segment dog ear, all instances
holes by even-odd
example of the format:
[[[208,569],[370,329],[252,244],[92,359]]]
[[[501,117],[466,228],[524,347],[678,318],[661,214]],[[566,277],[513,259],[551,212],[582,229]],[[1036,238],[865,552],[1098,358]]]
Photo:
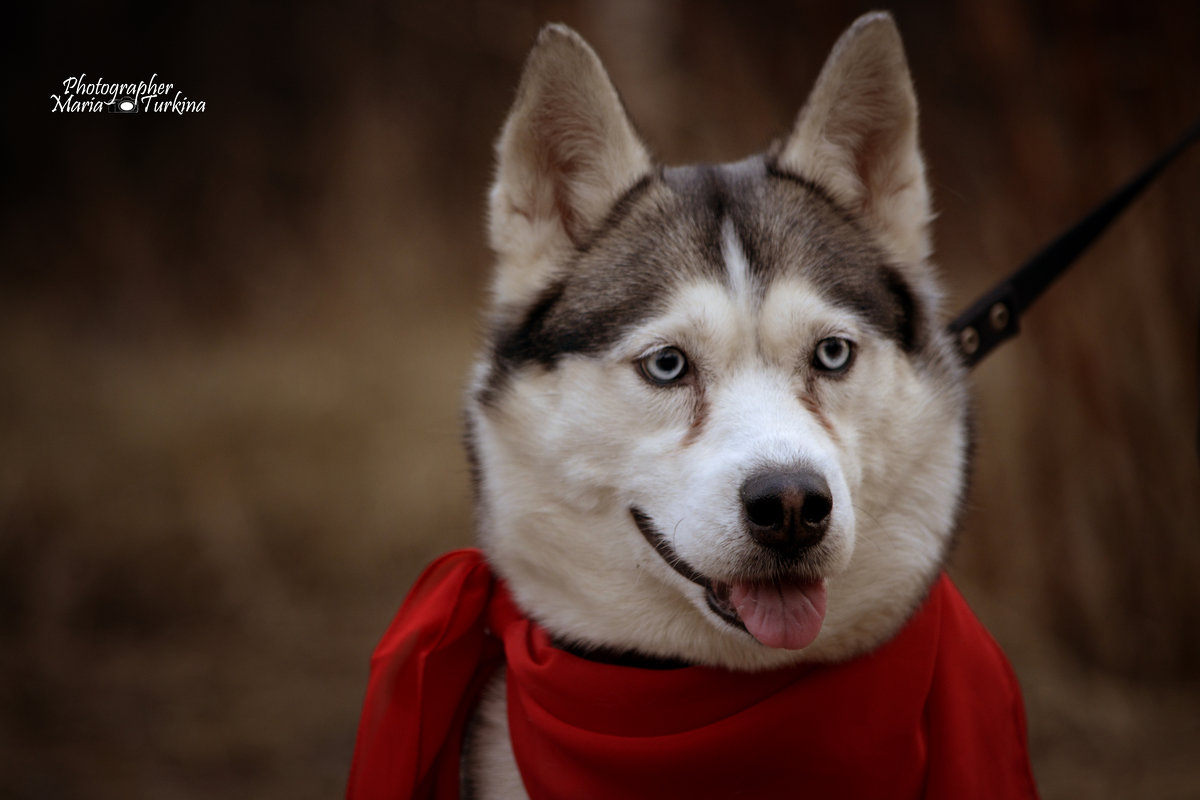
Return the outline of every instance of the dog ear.
[[[778,151],[776,165],[785,172],[813,181],[827,191],[838,204],[866,221],[901,261],[919,262],[931,254],[929,227],[932,217],[924,166],[918,144],[917,104],[900,36],[891,15],[883,11],[861,16],[837,41],[789,137]]]
[[[515,101],[497,144],[498,167],[489,200],[489,239],[500,260],[494,290],[497,303],[524,304],[543,286],[565,254],[601,223],[616,201],[651,169],[651,159],[628,118],[615,89],[596,54],[578,34],[563,25],[548,25],[542,30],[525,66]]]

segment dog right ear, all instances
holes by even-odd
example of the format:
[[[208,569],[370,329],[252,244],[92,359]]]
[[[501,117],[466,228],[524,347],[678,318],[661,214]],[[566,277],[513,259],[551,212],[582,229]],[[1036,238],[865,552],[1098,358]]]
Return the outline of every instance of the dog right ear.
[[[902,262],[921,263],[931,252],[929,228],[933,216],[925,170],[918,144],[917,103],[900,35],[890,14],[877,12],[862,16],[838,39],[792,132],[777,154],[777,165],[784,171],[816,182],[844,208],[867,222]]]
[[[558,264],[600,224],[617,200],[652,169],[652,160],[632,127],[617,93],[595,52],[576,32],[562,25],[545,26],[526,62],[515,100],[497,144],[498,165],[489,200],[489,241],[499,257],[493,292],[497,305],[524,306],[550,281]]]

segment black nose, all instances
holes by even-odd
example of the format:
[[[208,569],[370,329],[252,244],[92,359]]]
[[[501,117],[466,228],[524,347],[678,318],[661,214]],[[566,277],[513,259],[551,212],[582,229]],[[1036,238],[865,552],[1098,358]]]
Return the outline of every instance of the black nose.
[[[748,532],[760,544],[784,554],[793,555],[816,544],[822,539],[827,528],[833,503],[827,482],[818,472],[805,469],[788,471],[776,470],[764,471],[751,476],[742,486],[740,494],[745,514]]]

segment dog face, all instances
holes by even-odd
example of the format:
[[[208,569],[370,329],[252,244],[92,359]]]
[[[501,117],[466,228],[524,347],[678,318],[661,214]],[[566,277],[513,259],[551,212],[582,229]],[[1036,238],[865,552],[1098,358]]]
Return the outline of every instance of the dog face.
[[[745,669],[809,660],[841,660],[876,647],[897,630],[920,601],[944,559],[965,482],[968,414],[962,371],[946,339],[929,251],[929,200],[916,134],[916,106],[898,34],[889,16],[862,17],[837,43],[791,135],[762,155],[731,164],[665,168],[655,165],[635,133],[598,58],[574,32],[552,25],[538,38],[498,145],[498,170],[490,201],[490,236],[498,257],[489,338],[475,371],[468,399],[468,441],[477,478],[481,546],[524,610],[564,642]]]

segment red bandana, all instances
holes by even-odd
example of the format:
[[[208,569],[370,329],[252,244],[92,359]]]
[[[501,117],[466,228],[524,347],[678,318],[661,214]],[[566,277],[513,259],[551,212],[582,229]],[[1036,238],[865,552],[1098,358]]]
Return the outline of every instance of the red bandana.
[[[1018,685],[1005,658],[945,574],[937,580],[926,603],[893,640],[870,654],[840,665],[805,665],[766,672],[742,673],[707,667],[654,670],[597,663],[553,647],[546,632],[523,616],[476,550],[457,550],[438,559],[422,574],[375,652],[347,793],[350,800],[458,799],[461,737],[483,686],[501,660],[506,663],[509,725],[520,772],[531,800],[690,797],[795,798],[1037,798],[1027,753],[1024,713]]]

